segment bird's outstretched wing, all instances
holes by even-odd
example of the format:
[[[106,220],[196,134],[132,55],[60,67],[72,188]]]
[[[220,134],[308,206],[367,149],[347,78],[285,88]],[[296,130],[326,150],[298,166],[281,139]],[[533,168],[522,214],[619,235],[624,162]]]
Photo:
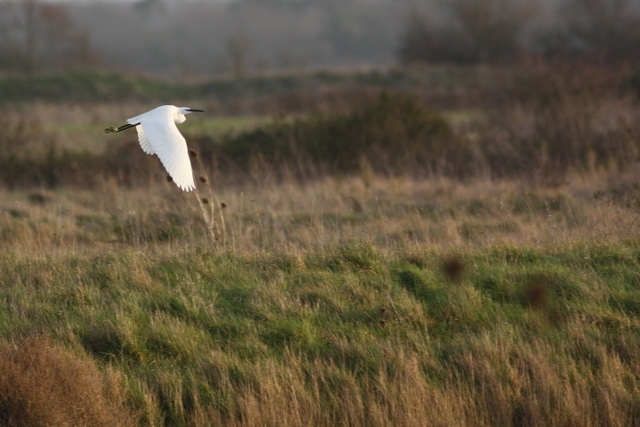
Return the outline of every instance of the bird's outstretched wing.
[[[166,116],[155,116],[150,118],[139,115],[140,124],[137,128],[140,142],[142,149],[149,154],[153,153],[157,154],[165,168],[174,181],[182,190],[187,191],[195,189],[191,165],[185,139],[180,133],[172,117],[167,114]]]
[[[137,134],[138,134],[139,142],[143,151],[148,154],[152,155],[155,154],[155,153],[152,146],[147,137],[142,126],[136,126]]]
[[[138,136],[139,142],[143,151],[148,154],[153,155],[155,153],[144,131],[142,126],[138,125],[141,123],[141,119],[144,115],[144,114],[127,120],[128,124],[135,126]]]

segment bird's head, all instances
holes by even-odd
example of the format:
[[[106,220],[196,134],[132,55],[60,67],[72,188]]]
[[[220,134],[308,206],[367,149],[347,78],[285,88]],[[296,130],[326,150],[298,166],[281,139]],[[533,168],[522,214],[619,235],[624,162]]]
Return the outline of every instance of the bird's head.
[[[194,112],[204,112],[204,110],[197,109],[193,109],[186,107],[179,107],[178,109],[180,114],[186,115],[187,114]]]
[[[186,107],[177,107],[177,114],[175,114],[174,119],[176,123],[182,123],[186,120],[185,115],[194,112],[205,112],[202,110],[197,109],[193,109]]]

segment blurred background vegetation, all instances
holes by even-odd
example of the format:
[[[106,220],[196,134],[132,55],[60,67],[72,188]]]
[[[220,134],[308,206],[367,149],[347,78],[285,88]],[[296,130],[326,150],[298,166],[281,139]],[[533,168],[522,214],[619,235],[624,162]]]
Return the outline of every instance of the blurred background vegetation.
[[[420,0],[310,0],[302,2],[291,0],[236,0],[200,1],[154,0],[89,2],[83,1],[10,0],[0,3],[0,71],[27,73],[84,69],[133,70],[167,78],[227,76],[241,77],[321,68],[386,67],[397,64],[431,63],[468,64],[514,62],[525,56],[588,58],[605,62],[637,61],[640,44],[640,5],[633,0]]]
[[[588,63],[584,61],[558,62],[531,59],[508,67],[429,66],[366,72],[312,72],[288,76],[181,83],[170,83],[122,74],[87,71],[30,77],[14,76],[0,79],[2,133],[0,137],[0,185],[10,189],[40,186],[47,188],[70,186],[91,188],[104,177],[115,177],[121,185],[146,185],[158,180],[158,160],[142,153],[132,132],[115,137],[102,134],[102,129],[161,103],[176,103],[204,108],[209,115],[189,121],[180,127],[204,169],[215,174],[219,185],[261,181],[265,173],[280,181],[292,178],[300,182],[331,176],[359,175],[367,171],[378,175],[419,178],[439,176],[463,180],[474,177],[523,179],[545,185],[561,183],[568,174],[603,171],[623,172],[636,166],[639,154],[638,79],[632,68]]]

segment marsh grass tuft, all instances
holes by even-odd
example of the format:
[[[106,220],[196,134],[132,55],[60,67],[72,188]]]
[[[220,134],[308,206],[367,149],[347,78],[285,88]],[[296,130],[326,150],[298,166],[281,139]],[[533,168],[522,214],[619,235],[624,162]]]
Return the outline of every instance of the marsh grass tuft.
[[[0,346],[0,420],[3,425],[12,426],[72,425],[81,426],[136,426],[136,417],[127,404],[128,399],[122,383],[122,376],[110,369],[103,373],[94,361],[86,357],[80,357],[54,344],[49,338],[39,337],[15,342],[3,342]]]

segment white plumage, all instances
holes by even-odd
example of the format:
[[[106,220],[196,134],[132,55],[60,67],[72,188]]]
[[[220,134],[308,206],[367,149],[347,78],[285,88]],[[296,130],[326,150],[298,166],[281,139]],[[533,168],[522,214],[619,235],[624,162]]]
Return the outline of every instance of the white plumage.
[[[183,123],[186,119],[185,115],[194,112],[202,112],[202,110],[196,110],[185,107],[176,107],[172,105],[164,105],[127,120],[128,124],[117,128],[107,128],[104,132],[118,132],[132,127],[136,127],[140,144],[143,151],[148,154],[156,154],[160,159],[166,170],[178,187],[185,191],[192,191],[195,187],[189,154],[185,139],[180,133],[176,125],[178,123]]]

